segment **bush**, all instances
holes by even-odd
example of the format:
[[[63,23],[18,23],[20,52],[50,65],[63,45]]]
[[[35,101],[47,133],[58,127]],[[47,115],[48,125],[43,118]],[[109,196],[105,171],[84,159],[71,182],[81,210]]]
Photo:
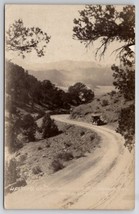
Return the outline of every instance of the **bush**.
[[[60,161],[62,160],[57,159],[55,160],[53,160],[52,164],[51,162],[51,166],[53,170],[53,172],[56,172],[64,168],[64,166],[62,162]]]
[[[116,94],[116,91],[112,90],[110,93],[111,97],[112,96]]]
[[[38,150],[42,150],[42,147],[40,146],[39,145]]]
[[[71,140],[64,142],[64,145],[67,147],[69,147],[73,144],[69,141]]]
[[[27,153],[20,155],[19,158],[18,163],[21,165],[23,165],[25,162],[27,158]]]
[[[56,158],[59,159],[66,161],[72,160],[74,158],[72,153],[70,152],[65,152],[57,154]]]
[[[42,171],[40,167],[38,166],[36,166],[32,168],[33,175],[34,173],[35,175],[41,173]]]
[[[135,105],[133,104],[129,106],[129,107],[121,109],[121,110],[118,121],[119,127],[118,125],[117,132],[120,133],[123,137],[124,135],[125,141],[125,145],[129,150],[130,151],[134,148],[135,138],[134,140],[135,132]]]
[[[102,100],[102,106],[104,107],[108,105],[109,104],[108,100],[104,100],[106,99]]]
[[[7,125],[6,123],[5,135],[6,133],[5,139],[6,137],[6,146],[7,146],[10,153],[14,152],[23,147],[23,143],[21,139],[18,138],[19,134],[20,130],[21,132],[19,121],[19,119],[15,119],[14,122],[12,119]]]
[[[92,141],[96,138],[95,137],[92,133],[90,136],[90,140]]]
[[[49,114],[48,113],[44,116],[42,124],[42,132],[43,138],[46,138],[54,136],[58,134],[59,132],[59,131],[55,123],[54,124],[54,120],[51,119]]]
[[[27,136],[29,141],[34,141],[35,139],[35,135],[37,127],[37,124],[35,122],[33,117],[29,114],[28,114],[24,116],[22,122],[21,126],[25,135]]]
[[[85,157],[85,155],[83,151],[82,150],[78,150],[78,151],[75,157],[76,158],[78,159],[82,157]]]
[[[45,115],[45,111],[42,110],[42,112],[41,110],[35,118],[35,120],[37,120],[44,116]]]
[[[84,130],[83,132],[82,130],[80,133],[80,136],[84,136],[85,134]]]
[[[120,100],[116,99],[115,98],[114,103],[116,103]]]

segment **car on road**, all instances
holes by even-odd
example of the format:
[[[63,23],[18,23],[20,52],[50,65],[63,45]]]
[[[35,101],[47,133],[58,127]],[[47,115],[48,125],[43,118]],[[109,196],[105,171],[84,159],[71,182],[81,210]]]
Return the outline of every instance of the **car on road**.
[[[93,113],[91,116],[91,120],[93,125],[98,125],[98,126],[107,124],[107,121],[103,118],[101,113]]]

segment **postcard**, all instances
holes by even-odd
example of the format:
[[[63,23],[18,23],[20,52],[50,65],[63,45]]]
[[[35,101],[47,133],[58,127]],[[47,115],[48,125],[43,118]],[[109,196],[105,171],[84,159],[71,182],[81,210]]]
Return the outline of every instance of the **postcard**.
[[[135,139],[135,5],[70,5],[24,4],[5,4],[5,119],[4,197],[4,209],[70,209],[91,210],[98,209],[129,210],[134,209],[135,201],[135,171],[134,167]]]

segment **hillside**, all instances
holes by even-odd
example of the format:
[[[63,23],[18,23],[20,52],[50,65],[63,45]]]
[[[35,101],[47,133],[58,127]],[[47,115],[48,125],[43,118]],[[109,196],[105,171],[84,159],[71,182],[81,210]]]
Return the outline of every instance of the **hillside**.
[[[94,113],[101,113],[103,118],[107,121],[108,124],[116,123],[114,124],[116,125],[118,121],[119,114],[122,108],[125,108],[129,106],[132,102],[133,101],[125,101],[125,100],[121,94],[115,91],[110,92],[112,93],[108,93],[104,95],[99,96],[99,97],[94,99],[91,103],[78,106],[78,107],[73,108],[73,109],[71,112],[71,118],[80,120],[84,120],[89,122],[93,121],[91,119],[91,114]]]
[[[6,61],[6,66],[5,64],[6,72],[6,110],[9,111],[15,111],[15,108],[20,108],[32,113],[38,112],[39,109],[44,110],[50,110],[58,113],[59,112],[65,110],[69,110],[72,105],[76,106],[83,103],[88,103],[90,100],[89,95],[85,96],[86,92],[88,93],[92,93],[93,97],[92,95],[91,101],[92,100],[94,96],[92,91],[85,85],[81,83],[77,84],[77,85],[72,93],[69,92],[71,91],[65,91],[60,88],[50,81],[50,76],[47,76],[45,80],[41,81],[40,81],[35,77],[27,72],[29,71],[22,67],[12,63],[13,62]],[[56,75],[57,70],[52,72],[50,72],[52,76],[58,77],[58,80],[60,80],[62,86],[62,78],[61,80],[60,75]],[[84,97],[84,99],[81,98]]]

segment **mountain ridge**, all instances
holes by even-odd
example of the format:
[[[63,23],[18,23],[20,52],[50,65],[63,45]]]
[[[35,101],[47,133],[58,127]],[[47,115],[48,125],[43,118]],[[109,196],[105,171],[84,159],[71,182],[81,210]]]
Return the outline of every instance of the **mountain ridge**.
[[[58,86],[63,87],[68,87],[73,84],[77,82],[81,82],[85,84],[92,89],[98,85],[113,85],[113,78],[112,73],[113,73],[110,67],[111,66],[105,65],[103,66],[94,62],[73,61],[67,60],[69,61],[63,61],[51,63],[44,63],[40,64],[36,63],[32,66],[27,66],[33,69],[29,69],[29,73],[33,75],[37,78],[42,81],[43,80],[48,79],[54,83]]]

